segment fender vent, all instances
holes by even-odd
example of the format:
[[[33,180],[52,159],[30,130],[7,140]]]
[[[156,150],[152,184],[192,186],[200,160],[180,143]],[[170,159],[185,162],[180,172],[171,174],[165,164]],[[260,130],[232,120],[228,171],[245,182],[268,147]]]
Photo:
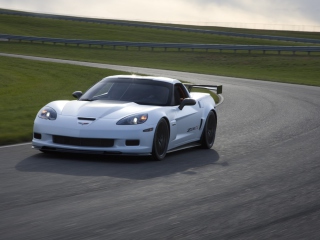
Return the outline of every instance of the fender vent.
[[[82,117],[78,117],[78,120],[83,120],[90,121],[94,121],[97,119],[95,118],[88,118]]]
[[[203,119],[200,120],[200,125],[199,129],[200,131],[202,126],[203,120]]]

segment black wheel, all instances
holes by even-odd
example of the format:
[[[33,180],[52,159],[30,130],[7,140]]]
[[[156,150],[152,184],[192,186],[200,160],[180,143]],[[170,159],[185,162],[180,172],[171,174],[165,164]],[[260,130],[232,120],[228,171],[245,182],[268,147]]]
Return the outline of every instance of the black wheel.
[[[163,159],[164,159],[165,155],[166,155],[168,146],[169,138],[169,130],[168,125],[165,119],[161,118],[156,127],[153,142],[152,155],[152,159],[155,160],[159,161]]]
[[[207,117],[206,121],[201,138],[201,147],[206,149],[210,149],[213,146],[215,139],[216,132],[217,120],[216,114],[212,111],[210,111]]]

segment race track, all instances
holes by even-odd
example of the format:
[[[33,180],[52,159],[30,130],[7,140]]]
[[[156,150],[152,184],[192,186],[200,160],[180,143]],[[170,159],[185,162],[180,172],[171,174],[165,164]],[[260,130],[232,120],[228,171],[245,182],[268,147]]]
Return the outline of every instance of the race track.
[[[166,76],[201,84],[222,84],[224,101],[218,108],[218,128],[216,142],[211,150],[194,149],[168,154],[163,162],[151,162],[147,158],[131,157],[108,157],[89,155],[66,155],[60,154],[46,155],[32,149],[30,144],[0,147],[0,239],[173,239],[320,239],[320,88],[232,78],[169,71],[95,64],[96,66],[124,70],[130,72]]]

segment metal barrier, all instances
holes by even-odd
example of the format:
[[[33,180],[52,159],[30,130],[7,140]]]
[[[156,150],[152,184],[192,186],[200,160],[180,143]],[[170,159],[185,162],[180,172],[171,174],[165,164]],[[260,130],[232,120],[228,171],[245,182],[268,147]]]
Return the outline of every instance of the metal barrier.
[[[24,12],[18,12],[2,9],[0,9],[0,14],[14,15],[23,16],[35,17],[48,18],[62,20],[66,20],[86,22],[96,23],[103,24],[108,24],[124,26],[139,27],[158,29],[166,30],[179,31],[191,32],[195,33],[210,34],[220,35],[234,37],[241,37],[248,38],[269,40],[286,41],[298,42],[305,43],[320,44],[320,39],[314,39],[298,38],[278,36],[264,35],[248,34],[242,33],[228,32],[209,30],[190,28],[184,28],[168,26],[161,25],[147,24],[131,22],[121,21],[117,21],[104,19],[100,19],[77,17],[67,16],[48,14],[32,13]]]
[[[193,49],[216,50],[222,51],[225,50],[232,50],[235,52],[239,50],[251,52],[252,51],[263,51],[264,54],[267,51],[277,51],[279,55],[284,51],[293,53],[298,52],[306,52],[309,54],[312,52],[320,52],[320,46],[282,46],[260,45],[238,45],[216,44],[195,44],[173,43],[159,43],[137,42],[112,41],[90,40],[69,39],[40,37],[24,36],[12,35],[4,34],[0,34],[0,39],[5,40],[11,41],[13,40],[21,42],[22,41],[57,44],[58,43],[68,45],[66,44],[83,45],[97,45],[102,47],[107,46],[113,46],[114,49],[119,46],[128,48],[130,47],[143,48],[151,48],[152,51],[155,48],[163,48],[165,52],[168,49],[178,49],[179,51],[182,49],[188,49],[195,50]]]

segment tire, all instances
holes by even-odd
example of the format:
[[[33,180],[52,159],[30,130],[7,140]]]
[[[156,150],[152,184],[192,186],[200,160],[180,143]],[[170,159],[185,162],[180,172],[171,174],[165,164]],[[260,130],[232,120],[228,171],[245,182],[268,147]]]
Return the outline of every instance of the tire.
[[[158,161],[163,160],[166,155],[169,141],[169,128],[167,123],[165,119],[163,118],[158,122],[154,135],[152,151],[152,159]]]
[[[215,139],[217,123],[217,119],[216,114],[212,111],[210,111],[207,117],[206,121],[201,138],[201,147],[205,149],[211,149],[212,145],[213,146]]]

